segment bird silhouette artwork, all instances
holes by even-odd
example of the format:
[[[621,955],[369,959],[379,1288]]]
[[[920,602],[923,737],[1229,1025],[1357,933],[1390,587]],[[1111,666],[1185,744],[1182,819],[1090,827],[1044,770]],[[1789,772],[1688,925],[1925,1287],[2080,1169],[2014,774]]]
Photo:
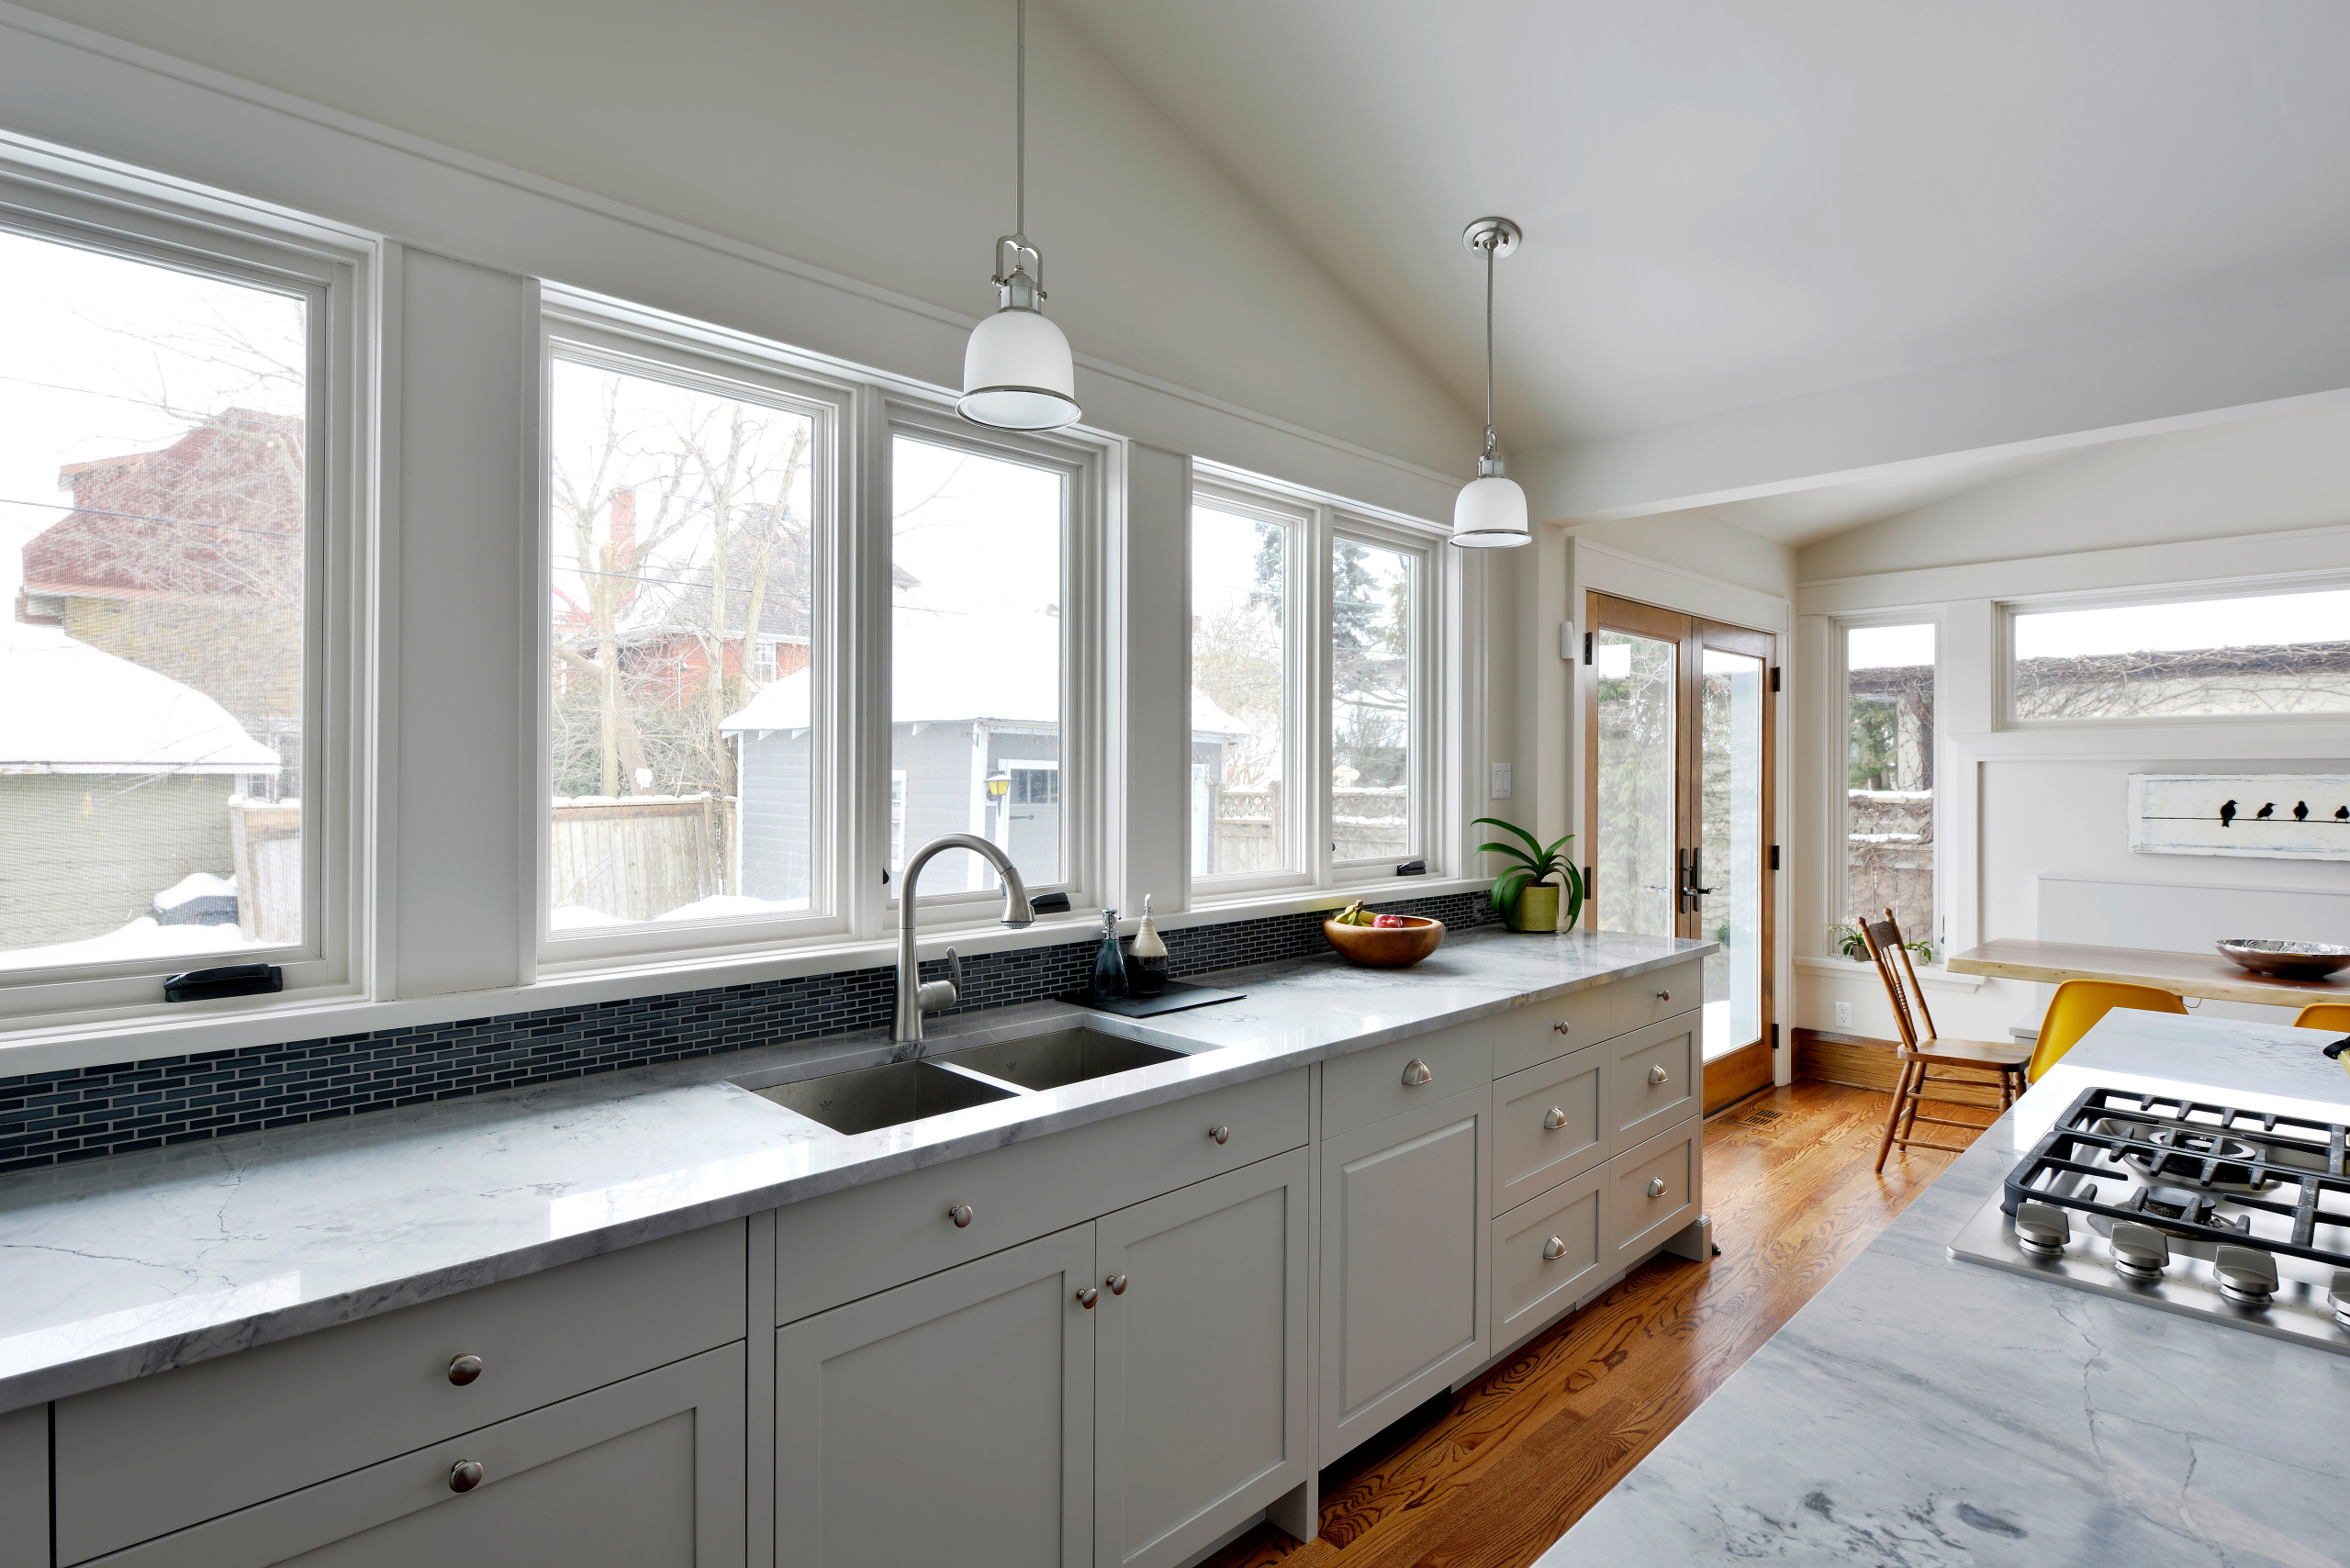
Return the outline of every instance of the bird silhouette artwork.
[[[2273,802],[2264,803],[2260,810],[2255,813],[2255,820],[2267,820],[2273,817],[2275,808]]]
[[[2222,803],[2219,811],[2219,818],[2224,828],[2231,826],[2232,820],[2237,813],[2237,803],[2235,800],[2231,799]]]
[[[2350,804],[2337,809],[2333,814],[2336,820],[2350,821]]]
[[[2297,801],[2291,814],[2297,822],[2305,822],[2309,814],[2309,809],[2305,801]]]

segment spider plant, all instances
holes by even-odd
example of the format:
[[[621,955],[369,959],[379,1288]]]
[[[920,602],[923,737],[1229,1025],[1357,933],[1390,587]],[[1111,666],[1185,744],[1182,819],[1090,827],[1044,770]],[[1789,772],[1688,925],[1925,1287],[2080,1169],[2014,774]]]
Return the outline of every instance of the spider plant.
[[[1570,931],[1579,917],[1585,892],[1579,870],[1562,855],[1563,846],[1575,836],[1571,833],[1546,846],[1529,832],[1504,820],[1480,817],[1473,822],[1504,830],[1523,842],[1523,849],[1513,844],[1489,842],[1479,846],[1478,853],[1498,854],[1516,862],[1496,879],[1491,893],[1493,909],[1505,913],[1516,902],[1523,889],[1559,878],[1563,889],[1558,928]]]

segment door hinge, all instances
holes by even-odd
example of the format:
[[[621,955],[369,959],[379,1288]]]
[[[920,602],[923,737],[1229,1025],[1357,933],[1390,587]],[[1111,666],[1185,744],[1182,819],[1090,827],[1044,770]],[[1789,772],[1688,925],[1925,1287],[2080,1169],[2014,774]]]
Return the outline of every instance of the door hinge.
[[[1583,635],[1583,663],[1587,666],[1593,664],[1593,633],[1587,630]]]
[[[1769,846],[1769,869],[1774,872],[1781,868],[1781,862],[1780,846],[1775,844]]]
[[[1583,894],[1585,902],[1595,907],[1595,866],[1587,865],[1583,868]]]
[[[1770,667],[1770,688],[1773,692],[1777,694],[1781,689],[1781,666],[1774,665]]]

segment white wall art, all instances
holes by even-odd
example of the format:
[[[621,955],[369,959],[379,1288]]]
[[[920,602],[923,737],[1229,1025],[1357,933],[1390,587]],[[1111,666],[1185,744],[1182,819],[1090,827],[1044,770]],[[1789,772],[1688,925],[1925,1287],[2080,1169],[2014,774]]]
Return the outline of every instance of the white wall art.
[[[2141,853],[2350,861],[2350,774],[2133,774],[2129,776],[2130,847]]]

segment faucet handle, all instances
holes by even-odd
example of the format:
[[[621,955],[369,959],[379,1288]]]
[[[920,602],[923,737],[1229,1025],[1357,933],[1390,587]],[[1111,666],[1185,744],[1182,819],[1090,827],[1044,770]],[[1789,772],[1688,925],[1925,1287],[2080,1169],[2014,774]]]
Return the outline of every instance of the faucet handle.
[[[958,998],[965,989],[963,969],[957,950],[950,946],[945,955],[950,969],[950,981]]]

